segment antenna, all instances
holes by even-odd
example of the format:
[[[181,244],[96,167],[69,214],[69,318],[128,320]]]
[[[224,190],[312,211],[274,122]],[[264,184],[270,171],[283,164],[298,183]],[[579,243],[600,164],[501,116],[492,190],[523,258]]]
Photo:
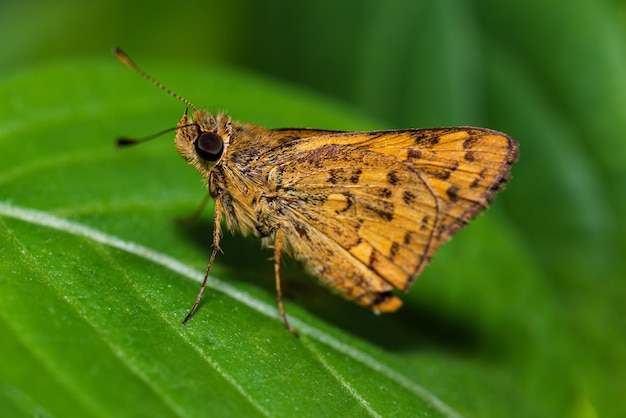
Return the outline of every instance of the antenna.
[[[199,126],[195,123],[191,123],[186,125],[174,127],[175,128],[169,128],[160,132],[144,137],[136,139],[123,137],[116,140],[116,144],[118,148],[121,148],[142,143],[160,136],[166,133],[173,131],[191,126]]]
[[[115,46],[112,50],[113,54],[123,63],[153,84],[170,95],[184,103],[189,106],[196,111],[199,109],[196,106],[188,100],[174,92],[165,86],[160,82],[145,72],[140,68],[131,60],[129,56],[124,53],[119,47]]]

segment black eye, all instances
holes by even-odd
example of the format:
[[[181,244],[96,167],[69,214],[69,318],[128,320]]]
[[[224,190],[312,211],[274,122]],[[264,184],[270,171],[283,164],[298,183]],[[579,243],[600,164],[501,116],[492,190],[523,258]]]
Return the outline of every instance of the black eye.
[[[195,150],[199,157],[207,161],[217,161],[221,157],[223,150],[223,141],[221,137],[217,134],[212,132],[203,132],[197,139],[195,142]]]

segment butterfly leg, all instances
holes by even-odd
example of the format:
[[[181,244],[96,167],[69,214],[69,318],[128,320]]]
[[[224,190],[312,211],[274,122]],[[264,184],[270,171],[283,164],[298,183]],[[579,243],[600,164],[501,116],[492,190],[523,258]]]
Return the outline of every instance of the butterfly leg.
[[[202,214],[210,198],[210,194],[208,192],[193,213],[187,216],[177,218],[176,221],[179,224],[187,224],[192,222],[198,219]]]
[[[283,304],[280,277],[280,264],[283,242],[284,239],[283,232],[279,227],[276,232],[274,247],[275,274],[276,292],[277,301],[279,312],[283,320],[286,327],[295,337],[299,337],[298,333],[295,330],[290,324],[287,318]]]
[[[221,233],[221,229],[220,222],[222,214],[222,209],[220,200],[216,198],[215,205],[215,212],[213,236],[212,252],[206,270],[201,287],[193,305],[188,314],[182,322],[183,325],[186,324],[193,315],[199,305],[207,283],[211,267],[218,251],[220,251],[219,244]]]

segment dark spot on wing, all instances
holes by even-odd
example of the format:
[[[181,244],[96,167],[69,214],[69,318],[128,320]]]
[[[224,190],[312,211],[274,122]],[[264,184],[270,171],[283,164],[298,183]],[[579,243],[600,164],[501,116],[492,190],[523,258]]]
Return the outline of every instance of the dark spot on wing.
[[[375,250],[372,250],[370,254],[370,257],[368,262],[368,266],[372,269],[374,269],[374,267],[378,260],[377,257],[377,253],[379,253]]]
[[[423,172],[431,176],[441,180],[447,180],[450,176],[450,171],[444,169],[438,168],[425,168],[424,167]]]
[[[386,221],[392,221],[394,214],[394,207],[393,203],[387,201],[379,200],[374,202],[370,201],[363,201],[359,202],[361,206],[365,209],[374,213],[380,218]]]
[[[423,172],[431,176],[441,180],[447,180],[450,176],[453,171],[457,170],[459,163],[455,160],[451,160],[448,167],[426,167],[422,168]]]
[[[398,243],[397,242],[393,242],[390,248],[390,254],[391,258],[394,258],[397,254],[399,250],[400,247]]]
[[[342,183],[342,179],[344,178],[344,173],[345,173],[344,169],[340,168],[336,168],[338,169],[331,169],[328,171],[328,175],[327,182],[334,184]]]
[[[421,159],[422,157],[422,152],[419,150],[414,149],[410,148],[409,150],[408,148],[407,156],[409,160],[414,160]]]
[[[472,149],[477,141],[478,141],[478,138],[474,136],[470,136],[470,137],[464,140],[463,144],[463,148],[466,149]]]
[[[386,188],[378,188],[380,189],[375,189],[374,188],[373,193],[379,197],[388,199],[389,198],[392,196],[392,192],[390,189]]]
[[[327,182],[334,184],[345,184],[349,182],[353,184],[357,184],[360,180],[361,170],[359,169],[351,170],[347,170],[343,168],[336,168],[328,170]]]
[[[448,196],[450,201],[452,202],[456,202],[458,199],[458,191],[461,189],[457,186],[453,185],[446,190],[447,197]]]
[[[403,198],[402,196],[404,202],[407,206],[411,206],[415,201],[416,200],[416,196],[410,191],[406,190],[408,191],[404,191],[403,196]]]
[[[390,171],[387,175],[387,179],[389,184],[392,185],[396,185],[398,184],[400,180],[395,171]]]
[[[356,184],[359,182],[360,176],[362,172],[360,169],[355,169],[349,179],[351,183]]]
[[[414,143],[419,146],[429,148],[434,146],[438,144],[440,139],[438,135],[434,135],[428,130],[417,130],[412,132],[414,139]]]

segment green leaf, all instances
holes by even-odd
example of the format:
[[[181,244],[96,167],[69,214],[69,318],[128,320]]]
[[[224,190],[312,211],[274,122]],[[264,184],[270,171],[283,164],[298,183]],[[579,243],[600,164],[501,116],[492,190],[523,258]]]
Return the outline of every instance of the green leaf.
[[[377,317],[310,283],[295,265],[285,271],[286,312],[302,337],[296,340],[284,327],[276,311],[271,262],[256,240],[226,235],[201,306],[187,326],[180,325],[196,294],[209,255],[212,219],[209,212],[194,224],[180,226],[174,220],[193,211],[206,192],[195,171],[179,159],[170,135],[131,149],[115,150],[113,139],[121,135],[141,137],[176,125],[185,107],[111,59],[105,62],[76,61],[41,68],[0,81],[0,406],[17,415],[90,416],[552,416],[549,412],[566,405],[571,412],[586,404],[587,394],[575,381],[568,385],[560,382],[570,371],[551,346],[568,340],[558,330],[558,315],[550,301],[553,291],[514,228],[498,209],[491,210],[441,250],[428,270],[404,298],[407,306],[396,314]],[[236,119],[269,127],[298,126],[359,130],[378,126],[321,99],[233,69],[173,67],[160,63],[142,64],[164,83],[202,107],[227,110]],[[538,396],[532,390],[538,381],[554,383],[555,392]]]

